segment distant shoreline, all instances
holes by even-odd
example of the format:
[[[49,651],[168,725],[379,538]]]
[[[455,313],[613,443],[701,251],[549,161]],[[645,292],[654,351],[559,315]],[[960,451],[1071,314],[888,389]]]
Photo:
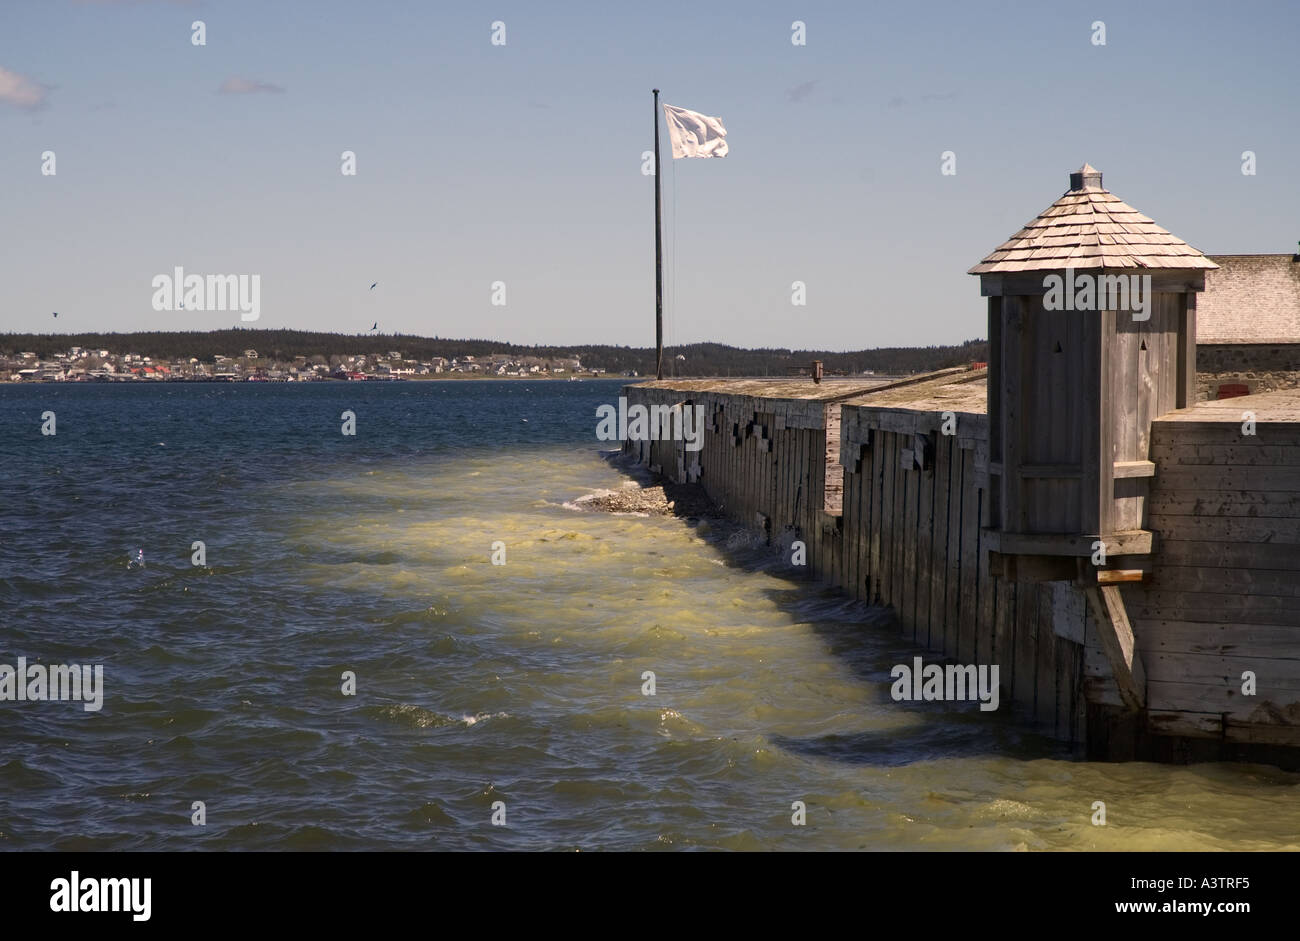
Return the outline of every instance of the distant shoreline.
[[[74,384],[81,385],[161,385],[194,384],[245,385],[252,384],[307,385],[361,383],[387,384],[412,382],[417,383],[444,381],[535,381],[558,382],[612,381],[639,382],[653,377],[633,377],[584,374],[574,376],[537,374],[522,376],[465,374],[445,374],[396,377],[391,378],[375,376],[362,379],[344,379],[329,377],[308,379],[230,378],[139,378],[135,377],[76,379],[25,379],[0,382],[0,388]]]
[[[246,370],[296,367],[299,371],[367,371],[386,361],[403,360],[403,371],[441,364],[445,371],[507,361],[517,373],[520,367],[565,368],[557,379],[598,369],[606,376],[636,379],[653,378],[661,361],[655,348],[583,343],[564,346],[529,346],[501,341],[403,335],[357,335],[282,329],[229,329],[209,331],[150,331],[123,333],[36,334],[0,333],[0,374],[58,360],[66,368],[91,355],[121,364],[138,365],[147,357],[154,364],[180,365],[183,370],[227,371],[229,365],[240,361]],[[663,350],[662,365],[665,371],[684,370],[696,378],[780,378],[807,371],[820,360],[826,375],[907,375],[988,360],[986,341],[970,340],[956,344],[913,348],[893,347],[831,351],[736,347],[712,342],[671,345]],[[480,378],[533,378],[535,373],[518,377],[476,376]],[[88,355],[72,356],[74,349]],[[364,361],[369,367],[354,368]]]

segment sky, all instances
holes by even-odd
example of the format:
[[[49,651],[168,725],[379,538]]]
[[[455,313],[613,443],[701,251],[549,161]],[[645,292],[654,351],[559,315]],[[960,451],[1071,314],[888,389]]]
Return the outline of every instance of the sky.
[[[113,332],[253,327],[412,334],[534,344],[654,345],[654,178],[641,172],[656,120],[651,98],[721,118],[728,132],[726,158],[672,160],[662,117],[666,338],[669,345],[697,342],[837,350],[955,343],[986,335],[985,307],[969,268],[1068,189],[1068,173],[1086,161],[1102,171],[1106,188],[1206,254],[1295,252],[1300,233],[1299,4],[1292,0],[972,3],[680,2],[249,2],[138,0],[0,0],[0,332]],[[187,274],[260,276],[260,319],[249,324],[235,311],[155,310],[153,278],[181,266]],[[341,173],[343,151],[356,154],[356,175]],[[1243,151],[1255,153],[1255,174],[1242,174]],[[941,173],[943,152],[954,153],[956,174]],[[203,21],[206,45],[193,45],[193,23]],[[806,305],[793,305],[793,282],[803,282]],[[494,22],[504,23],[504,45],[492,44]],[[805,45],[793,44],[795,21],[804,23]],[[504,304],[493,304],[494,282],[505,284]]]

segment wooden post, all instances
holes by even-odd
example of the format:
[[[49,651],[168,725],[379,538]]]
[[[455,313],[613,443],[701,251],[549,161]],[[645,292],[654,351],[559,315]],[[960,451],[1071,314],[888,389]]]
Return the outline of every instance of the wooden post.
[[[1178,326],[1177,346],[1178,372],[1175,408],[1187,408],[1193,406],[1197,399],[1196,358],[1196,339],[1197,295],[1193,290],[1187,290],[1182,295],[1184,303]]]
[[[663,333],[662,310],[662,251],[661,194],[659,132],[659,108],[658,99],[659,89],[652,89],[654,98],[654,130],[655,204],[656,293],[656,371],[658,380],[663,380]]]
[[[1118,584],[1104,584],[1085,589],[1096,624],[1099,640],[1108,660],[1122,700],[1130,710],[1141,710],[1145,705],[1145,673],[1136,646],[1135,639]]]

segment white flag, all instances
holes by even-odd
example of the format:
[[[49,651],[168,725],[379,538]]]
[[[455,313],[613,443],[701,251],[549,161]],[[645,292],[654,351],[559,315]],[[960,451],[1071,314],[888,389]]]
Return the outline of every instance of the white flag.
[[[666,104],[663,105],[672,146],[672,155],[674,159],[686,157],[725,157],[729,151],[725,138],[727,133],[720,119]]]

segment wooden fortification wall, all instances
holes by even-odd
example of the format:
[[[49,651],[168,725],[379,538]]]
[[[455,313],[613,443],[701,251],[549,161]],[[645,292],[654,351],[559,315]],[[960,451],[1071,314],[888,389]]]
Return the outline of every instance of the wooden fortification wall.
[[[943,434],[943,414],[906,408],[633,386],[624,389],[630,406],[703,406],[703,447],[692,453],[681,440],[625,441],[624,451],[674,482],[698,482],[731,519],[760,533],[790,561],[795,539],[806,544],[806,574],[863,601],[892,608],[901,634],[954,663],[999,665],[1001,697],[1020,719],[1096,758],[1158,760],[1249,758],[1293,766],[1300,741],[1300,473],[1300,423],[1262,424],[1256,436],[1243,436],[1237,423],[1155,420],[1149,457],[1156,464],[1147,522],[1156,546],[1148,579],[1121,587],[1146,673],[1146,710],[1125,711],[1083,590],[1071,581],[1020,581],[991,570],[984,529],[989,520],[988,417],[982,412],[956,412],[954,434]],[[1241,696],[1242,673],[1248,669],[1258,677],[1259,695]]]
[[[980,526],[987,514],[987,416],[973,413],[956,414],[956,435],[941,434],[942,416],[932,412],[632,386],[625,390],[629,405],[704,406],[704,447],[689,453],[681,440],[627,441],[623,449],[651,469],[677,482],[697,481],[731,519],[766,535],[790,559],[793,540],[806,543],[808,575],[868,603],[893,607],[900,632],[918,645],[962,664],[999,664],[1002,704],[1012,703],[1020,716],[1067,743],[1085,744],[1084,642],[1090,616],[1080,594],[1066,582],[1017,582],[990,574]],[[826,476],[828,464],[842,483],[828,513]],[[1071,620],[1077,640],[1057,635],[1053,625]],[[840,415],[838,448],[833,439]]]

